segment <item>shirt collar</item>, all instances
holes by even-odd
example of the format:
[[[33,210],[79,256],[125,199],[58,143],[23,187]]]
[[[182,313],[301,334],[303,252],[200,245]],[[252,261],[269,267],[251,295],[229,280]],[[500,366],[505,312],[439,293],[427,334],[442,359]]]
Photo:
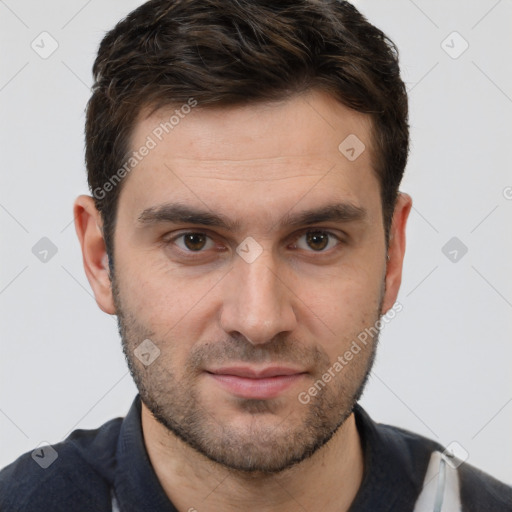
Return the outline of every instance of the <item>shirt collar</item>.
[[[351,507],[349,512],[369,512],[377,510],[381,512],[398,512],[411,511],[423,485],[423,477],[428,465],[431,452],[438,447],[437,443],[425,439],[419,442],[421,438],[415,434],[404,430],[374,422],[360,405],[356,404],[354,413],[364,455],[364,473],[362,483]]]
[[[422,479],[413,478],[416,472],[422,476],[428,464],[430,450],[422,450],[414,453],[414,444],[408,443],[407,435],[415,436],[404,431],[399,435],[396,428],[379,425],[372,420],[362,407],[357,404],[354,409],[355,417],[364,455],[364,470],[363,481],[350,510],[352,512],[409,510],[421,489]],[[137,396],[122,423],[117,448],[117,468],[114,484],[114,492],[119,505],[120,512],[150,512],[177,512],[160,484],[149,459],[142,434],[140,396]]]
[[[143,438],[141,420],[141,402],[139,394],[135,399],[129,411],[122,424],[117,447],[117,461],[118,465],[114,482],[114,492],[121,512],[142,512],[146,511],[157,512],[177,512],[163,490],[150,462]]]

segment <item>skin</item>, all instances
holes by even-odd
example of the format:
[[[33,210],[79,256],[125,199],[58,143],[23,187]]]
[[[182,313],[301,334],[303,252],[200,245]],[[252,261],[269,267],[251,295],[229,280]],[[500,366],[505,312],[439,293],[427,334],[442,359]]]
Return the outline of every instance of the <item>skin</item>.
[[[101,218],[90,196],[79,196],[74,207],[76,230],[82,247],[84,267],[99,307],[108,314],[117,314],[125,352],[143,400],[142,425],[147,451],[161,485],[178,510],[237,511],[289,511],[298,509],[333,511],[349,510],[363,477],[363,455],[352,411],[370,369],[377,340],[373,339],[305,405],[298,400],[299,393],[307,391],[350,346],[360,332],[372,325],[394,305],[400,287],[405,246],[405,227],[413,200],[401,192],[395,209],[388,248],[385,243],[379,182],[373,170],[369,116],[348,109],[323,92],[311,91],[282,102],[217,109],[194,109],[128,174],[120,194],[114,244],[115,274],[110,282]],[[273,397],[248,400],[223,387],[208,371],[236,363],[259,370],[277,362],[301,372],[288,387]],[[238,222],[237,230],[186,223],[139,223],[138,216],[146,209],[177,200],[182,204],[200,208]],[[365,210],[361,219],[290,226],[282,224],[283,217],[335,203],[349,203]],[[168,118],[170,110],[141,115],[133,134],[131,148],[139,148],[159,123]],[[367,147],[355,161],[349,161],[337,147],[350,134],[355,134]],[[144,339],[150,339],[161,354],[147,367],[133,353]],[[235,250],[249,236],[260,245],[262,253],[249,264]],[[200,252],[194,252],[178,234],[203,233],[210,237]],[[312,245],[306,231],[317,233]]]

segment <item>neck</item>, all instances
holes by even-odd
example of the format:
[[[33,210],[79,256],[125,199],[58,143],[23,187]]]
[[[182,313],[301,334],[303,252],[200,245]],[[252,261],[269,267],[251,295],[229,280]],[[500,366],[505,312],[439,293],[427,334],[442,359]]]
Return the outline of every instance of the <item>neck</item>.
[[[179,439],[158,422],[142,402],[142,425],[145,444],[152,466],[163,489],[177,510],[181,512],[200,512],[204,510],[229,512],[241,510],[249,512],[287,512],[299,509],[341,512],[348,510],[360,486],[363,475],[363,454],[353,413],[344,423],[329,442],[307,459],[289,469],[277,474],[267,475],[251,475],[226,468],[210,460]]]

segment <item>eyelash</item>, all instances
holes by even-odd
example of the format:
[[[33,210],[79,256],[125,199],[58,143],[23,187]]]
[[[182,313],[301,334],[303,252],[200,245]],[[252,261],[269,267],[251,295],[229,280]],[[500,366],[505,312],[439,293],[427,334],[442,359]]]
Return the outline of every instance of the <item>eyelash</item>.
[[[329,249],[317,251],[311,250],[305,251],[314,254],[327,254],[336,249],[343,241],[340,237],[328,230],[319,228],[314,229],[308,229],[301,232],[293,238],[293,242],[295,245],[300,238],[311,233],[318,233],[328,235],[330,239],[335,239],[337,243],[335,246]],[[162,242],[165,248],[187,235],[194,234],[204,235],[211,240],[214,240],[207,232],[201,231],[184,231],[169,238],[163,239]],[[207,251],[202,249],[198,251],[185,250],[178,247],[178,251],[182,252],[191,258],[199,258]]]

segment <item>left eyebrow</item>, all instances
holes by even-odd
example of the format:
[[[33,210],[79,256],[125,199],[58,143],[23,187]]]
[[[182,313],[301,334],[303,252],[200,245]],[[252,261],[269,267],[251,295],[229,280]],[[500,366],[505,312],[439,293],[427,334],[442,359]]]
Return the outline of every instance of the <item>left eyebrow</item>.
[[[336,203],[316,209],[308,210],[292,215],[289,214],[285,215],[281,222],[283,226],[295,227],[301,225],[307,225],[325,222],[342,222],[344,223],[360,221],[364,220],[367,216],[367,210],[361,207],[351,203]]]
[[[240,221],[234,221],[223,215],[199,208],[176,203],[166,203],[156,206],[147,208],[141,212],[137,219],[138,225],[147,225],[163,223],[185,223],[222,228],[234,232],[239,231],[241,227]],[[322,207],[292,214],[288,213],[283,217],[279,223],[282,227],[294,227],[325,222],[339,222],[344,223],[362,221],[367,217],[367,210],[352,203],[345,202],[326,205]]]

